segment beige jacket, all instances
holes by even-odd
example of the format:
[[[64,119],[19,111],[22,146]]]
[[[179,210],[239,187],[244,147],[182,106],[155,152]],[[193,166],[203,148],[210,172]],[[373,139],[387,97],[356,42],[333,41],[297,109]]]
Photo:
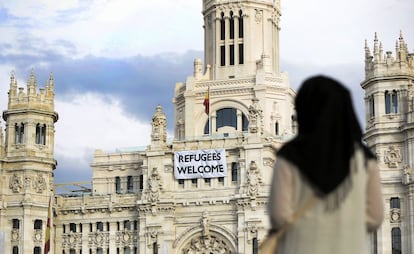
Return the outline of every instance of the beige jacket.
[[[352,185],[346,197],[340,204],[338,208],[333,210],[326,209],[329,202],[335,199],[336,192],[341,190],[341,185],[326,198],[321,200],[290,228],[282,238],[279,245],[278,254],[288,253],[293,254],[350,254],[367,253],[369,243],[366,232],[374,231],[381,225],[383,218],[383,203],[378,168],[375,160],[365,161],[362,151],[357,150],[351,161],[351,176]],[[269,203],[269,213],[272,227],[278,229],[291,217],[293,212],[300,208],[313,194],[311,187],[301,175],[296,166],[292,164],[283,158],[279,157],[275,165]]]

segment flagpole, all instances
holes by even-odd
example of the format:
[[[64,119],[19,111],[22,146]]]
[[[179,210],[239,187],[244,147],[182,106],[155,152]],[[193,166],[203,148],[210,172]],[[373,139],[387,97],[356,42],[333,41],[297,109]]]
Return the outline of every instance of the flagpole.
[[[209,111],[208,114],[209,130],[209,135],[212,136],[212,129],[211,114],[211,101],[210,96],[211,98],[210,89],[210,83],[208,86],[208,97],[209,95],[208,103],[208,107]]]

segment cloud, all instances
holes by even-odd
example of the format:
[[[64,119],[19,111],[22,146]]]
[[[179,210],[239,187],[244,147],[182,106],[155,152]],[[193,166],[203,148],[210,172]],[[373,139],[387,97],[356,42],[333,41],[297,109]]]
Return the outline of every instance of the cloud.
[[[69,101],[64,101],[57,99],[55,103],[55,110],[59,113],[60,117],[59,121],[55,124],[56,131],[55,138],[55,154],[58,161],[58,167],[55,172],[56,178],[60,180],[83,181],[90,179],[91,173],[88,166],[92,161],[94,149],[100,149],[109,152],[115,152],[115,148],[136,147],[148,145],[150,141],[151,127],[151,121],[139,120],[123,110],[119,100],[115,97],[87,92],[82,94],[77,94]]]

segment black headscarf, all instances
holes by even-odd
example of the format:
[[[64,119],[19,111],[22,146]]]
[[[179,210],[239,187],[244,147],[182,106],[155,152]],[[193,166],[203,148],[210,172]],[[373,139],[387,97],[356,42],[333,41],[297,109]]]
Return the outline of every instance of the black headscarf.
[[[356,146],[360,146],[364,151],[366,157],[374,158],[373,154],[370,152],[362,142],[362,132],[354,111],[351,98],[350,93],[345,87],[335,80],[324,76],[316,76],[305,80],[298,92],[295,101],[298,125],[298,135],[291,141],[285,144],[278,153],[278,154],[297,166],[300,171],[308,180],[315,189],[317,194],[321,196],[325,196],[334,190],[346,179],[350,171],[350,158],[354,153]]]

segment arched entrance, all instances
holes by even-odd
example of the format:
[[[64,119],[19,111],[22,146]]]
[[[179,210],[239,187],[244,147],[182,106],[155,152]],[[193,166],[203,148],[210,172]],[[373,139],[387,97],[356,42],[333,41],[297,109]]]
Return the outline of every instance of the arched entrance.
[[[190,239],[186,242],[178,253],[183,254],[225,254],[236,253],[232,246],[227,240],[220,236],[215,234],[209,235],[205,235],[197,234]]]

